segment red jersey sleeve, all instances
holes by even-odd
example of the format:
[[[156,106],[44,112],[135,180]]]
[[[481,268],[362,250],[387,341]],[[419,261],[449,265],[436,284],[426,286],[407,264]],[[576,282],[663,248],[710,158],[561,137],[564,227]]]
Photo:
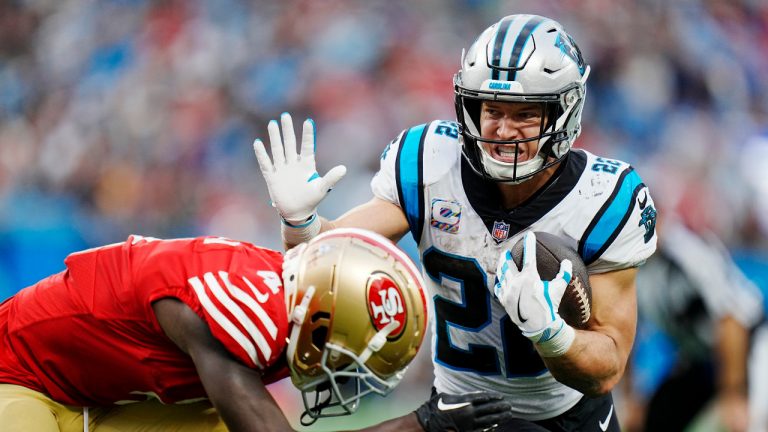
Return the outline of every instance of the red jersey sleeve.
[[[208,325],[214,337],[235,357],[245,365],[262,370],[271,366],[280,359],[285,348],[288,326],[287,314],[281,277],[282,255],[278,252],[241,242],[215,237],[202,237],[185,244],[178,244],[173,247],[186,249],[181,259],[185,273],[180,285],[159,290],[147,297],[150,302],[169,296],[176,297],[188,304]],[[167,280],[169,269],[150,270],[153,260],[149,258],[139,274],[148,275],[163,275]],[[152,281],[144,279],[139,285],[154,285]],[[169,262],[166,258],[157,262]],[[159,286],[169,285],[165,282]]]
[[[202,277],[196,276],[189,279],[189,283],[201,306],[202,313],[216,339],[220,341],[226,348],[246,365],[263,369],[277,360],[284,347],[285,333],[279,330],[285,320],[284,303],[273,300],[280,292],[270,290],[265,284],[265,280],[274,280],[276,273],[268,270],[259,270],[250,275],[223,271],[215,272],[206,272]]]

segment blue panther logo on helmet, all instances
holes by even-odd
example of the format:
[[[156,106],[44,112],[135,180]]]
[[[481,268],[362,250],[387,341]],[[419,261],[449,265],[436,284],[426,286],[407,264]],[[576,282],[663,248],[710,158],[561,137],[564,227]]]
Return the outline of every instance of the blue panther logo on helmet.
[[[563,53],[575,62],[578,66],[580,73],[583,74],[585,69],[585,64],[580,50],[573,39],[568,35],[562,32],[559,32],[556,39],[555,44]]]

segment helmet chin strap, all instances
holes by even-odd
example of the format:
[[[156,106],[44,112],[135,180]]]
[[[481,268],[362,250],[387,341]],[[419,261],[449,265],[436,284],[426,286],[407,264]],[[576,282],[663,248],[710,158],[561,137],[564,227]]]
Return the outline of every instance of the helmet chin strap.
[[[286,351],[288,362],[292,372],[293,372],[293,360],[301,327],[305,320],[309,305],[310,302],[315,293],[315,287],[310,285],[299,304],[294,309],[290,317],[292,324],[288,345]]]
[[[520,184],[531,177],[527,177],[517,180],[512,180],[514,175],[518,177],[525,176],[534,172],[543,166],[545,161],[544,157],[539,152],[530,160],[516,164],[499,161],[489,155],[487,151],[481,145],[480,149],[483,167],[489,175],[497,179],[507,181],[513,184]]]
[[[483,167],[489,175],[497,179],[506,181],[511,184],[519,184],[529,179],[531,174],[533,174],[540,170],[545,165],[547,157],[541,151],[543,147],[552,136],[544,136],[538,142],[536,155],[527,161],[510,163],[497,160],[490,155],[482,145],[484,142],[479,140],[476,142],[480,150],[481,160]],[[549,127],[541,133],[547,133],[553,128]],[[516,176],[519,180],[513,180]],[[492,142],[488,144],[494,145]]]
[[[300,264],[300,258],[307,246],[305,242],[286,252],[282,267],[282,276],[284,293],[287,316],[291,317],[297,301],[296,297],[297,293],[298,277],[298,272]]]
[[[392,321],[374,335],[371,339],[363,352],[359,356],[359,360],[360,364],[365,364],[372,354],[380,350],[386,342],[386,338],[401,324],[393,318]]]

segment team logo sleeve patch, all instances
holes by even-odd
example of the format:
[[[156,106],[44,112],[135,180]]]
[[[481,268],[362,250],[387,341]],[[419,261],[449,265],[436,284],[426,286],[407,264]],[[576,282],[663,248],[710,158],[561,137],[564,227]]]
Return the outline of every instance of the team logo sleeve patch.
[[[638,198],[638,207],[642,212],[638,226],[644,227],[645,231],[644,238],[644,242],[647,243],[651,240],[655,232],[657,212],[653,205],[647,205],[648,199],[648,195],[647,191],[644,191],[644,195],[640,198]]]

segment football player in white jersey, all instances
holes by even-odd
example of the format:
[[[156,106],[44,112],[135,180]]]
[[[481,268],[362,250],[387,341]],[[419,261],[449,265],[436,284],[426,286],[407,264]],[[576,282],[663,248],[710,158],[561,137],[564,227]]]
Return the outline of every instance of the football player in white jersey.
[[[396,240],[410,232],[418,245],[434,308],[433,337],[434,391],[438,394],[458,394],[479,390],[500,392],[511,402],[516,421],[498,426],[498,430],[542,430],[619,431],[610,391],[622,376],[635,335],[636,315],[636,270],[656,249],[654,202],[639,175],[627,163],[571,149],[579,131],[589,69],[574,41],[555,20],[535,15],[509,15],[486,29],[463,55],[461,67],[454,79],[457,121],[436,121],[406,129],[383,150],[380,169],[372,181],[373,198],[333,221],[321,219],[316,212],[317,205],[345,172],[344,166],[335,167],[322,177],[315,171],[313,121],[304,122],[301,149],[298,154],[292,121],[288,113],[281,116],[282,135],[276,120],[268,124],[272,159],[259,139],[253,145],[272,200],[282,218],[283,239],[288,247],[333,227],[364,227]],[[555,281],[541,281],[531,261],[520,271],[505,259],[507,250],[528,232],[541,231],[560,236],[577,250],[588,267],[593,294],[592,315],[588,330],[577,330],[564,323],[556,312],[571,262],[564,262]],[[534,237],[527,235],[527,253],[533,255]]]

